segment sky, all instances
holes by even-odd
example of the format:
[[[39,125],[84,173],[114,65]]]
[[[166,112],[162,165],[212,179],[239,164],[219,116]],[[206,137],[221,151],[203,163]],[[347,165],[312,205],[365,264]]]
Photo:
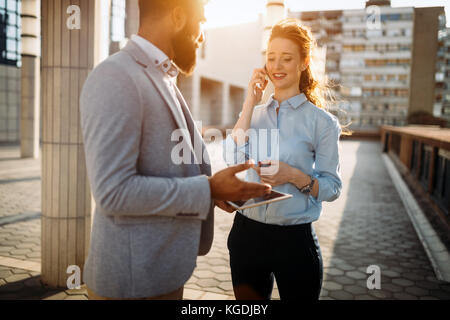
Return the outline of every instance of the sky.
[[[205,9],[205,13],[208,20],[204,28],[212,28],[216,27],[249,22],[257,20],[259,13],[263,13],[265,9],[266,0],[210,0]],[[337,10],[344,9],[361,9],[365,7],[365,0],[347,0],[343,1],[329,0],[285,0],[286,6],[293,11]],[[391,0],[392,7],[412,7],[445,6],[447,21],[447,27],[450,27],[450,5],[449,0]]]

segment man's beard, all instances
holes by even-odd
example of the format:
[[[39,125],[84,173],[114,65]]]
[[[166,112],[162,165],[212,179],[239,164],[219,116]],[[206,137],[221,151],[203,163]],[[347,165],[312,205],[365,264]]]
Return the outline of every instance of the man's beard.
[[[185,28],[173,37],[172,41],[172,45],[174,50],[175,56],[173,61],[184,75],[191,75],[195,69],[196,63],[196,52],[197,48],[195,40],[190,31],[188,25]]]

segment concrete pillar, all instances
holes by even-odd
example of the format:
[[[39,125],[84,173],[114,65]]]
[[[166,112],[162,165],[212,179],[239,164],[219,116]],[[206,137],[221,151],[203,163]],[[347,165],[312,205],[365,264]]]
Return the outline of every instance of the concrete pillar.
[[[266,60],[265,59],[267,48],[267,44],[270,37],[271,31],[273,26],[283,19],[287,17],[285,5],[283,0],[267,0],[266,8],[266,12],[264,16],[264,28],[262,40],[262,60],[264,65]],[[262,98],[263,103],[267,101],[270,96],[274,91],[274,87],[270,81],[267,87]]]
[[[42,233],[41,237],[42,249],[42,282],[52,287],[66,287],[68,265],[77,265],[82,271],[89,244],[92,205],[90,190],[86,172],[83,144],[79,121],[79,97],[82,86],[88,74],[95,66],[102,54],[99,43],[101,43],[100,0],[42,0],[42,108],[43,126],[42,149]],[[67,22],[71,16],[73,24],[75,29],[69,29]],[[76,21],[79,12],[80,29],[76,28]],[[76,5],[70,13],[66,12],[71,5]]]
[[[39,158],[40,112],[40,18],[40,0],[22,0],[21,20],[22,40],[22,56],[21,79],[21,117],[20,121],[21,143],[21,158]]]
[[[444,7],[431,7],[427,8],[414,8],[414,21],[413,42],[410,84],[408,117],[418,112],[424,112],[432,115],[435,101],[435,82],[437,52],[439,48],[438,41],[439,21],[438,16],[444,13]]]
[[[139,11],[138,0],[127,0],[126,3],[126,13],[125,32],[125,36],[129,39],[133,34],[137,34],[139,26]]]
[[[221,125],[232,125],[232,112],[230,101],[230,87],[229,83],[223,83],[222,86],[222,120]]]
[[[193,116],[194,120],[200,120],[200,77],[196,72],[191,76],[187,77],[181,74],[178,77],[177,81],[177,85],[183,96]]]
[[[200,107],[201,87],[201,80],[200,76],[196,73],[194,73],[191,78],[192,78],[192,94],[191,111],[193,115],[194,120],[200,120]]]

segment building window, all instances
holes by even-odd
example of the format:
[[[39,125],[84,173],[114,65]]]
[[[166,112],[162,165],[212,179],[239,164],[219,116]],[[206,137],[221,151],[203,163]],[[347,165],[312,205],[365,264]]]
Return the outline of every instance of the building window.
[[[119,42],[125,39],[125,28],[126,8],[126,4],[125,0],[112,0],[111,5],[111,41],[115,42]]]
[[[2,64],[20,66],[21,57],[20,53],[21,49],[20,18],[20,1],[14,0],[0,0],[0,63]]]

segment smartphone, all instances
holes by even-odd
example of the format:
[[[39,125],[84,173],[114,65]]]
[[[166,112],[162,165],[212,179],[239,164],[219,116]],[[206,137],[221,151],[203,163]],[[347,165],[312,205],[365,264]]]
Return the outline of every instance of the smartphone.
[[[258,167],[262,168],[269,167],[272,165],[269,163],[265,163],[265,164],[260,161],[258,163]]]
[[[261,83],[257,83],[256,85],[261,91],[262,89],[262,85]],[[268,73],[266,65],[264,65],[264,69],[267,74],[268,77]],[[255,96],[256,94],[256,89],[254,92]],[[270,77],[269,78],[270,80]]]

